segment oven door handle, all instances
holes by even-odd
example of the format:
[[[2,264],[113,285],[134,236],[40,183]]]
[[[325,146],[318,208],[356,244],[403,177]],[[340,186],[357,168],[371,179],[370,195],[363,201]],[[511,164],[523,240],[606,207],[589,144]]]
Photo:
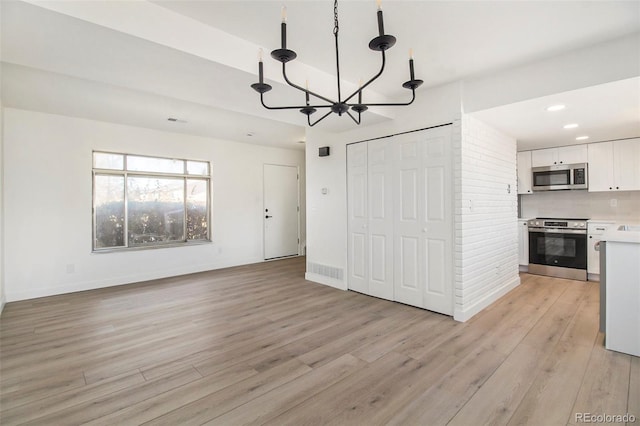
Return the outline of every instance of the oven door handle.
[[[582,234],[586,235],[586,230],[572,229],[568,229],[546,228],[541,228],[529,227],[529,232],[551,233],[558,234]]]

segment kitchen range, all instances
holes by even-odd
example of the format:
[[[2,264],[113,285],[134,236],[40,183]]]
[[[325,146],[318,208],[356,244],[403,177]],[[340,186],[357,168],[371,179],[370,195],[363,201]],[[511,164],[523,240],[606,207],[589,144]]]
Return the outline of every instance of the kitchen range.
[[[587,281],[587,219],[536,218],[528,221],[529,245],[529,273],[577,280]]]

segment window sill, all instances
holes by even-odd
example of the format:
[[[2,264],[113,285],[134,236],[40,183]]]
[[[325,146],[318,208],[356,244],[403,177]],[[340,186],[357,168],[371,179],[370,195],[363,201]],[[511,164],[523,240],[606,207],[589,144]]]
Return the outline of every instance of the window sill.
[[[130,247],[120,247],[97,249],[92,249],[92,254],[117,253],[145,250],[152,250],[169,248],[186,247],[205,245],[214,243],[210,240],[198,240],[196,241],[192,241],[172,243],[151,245],[138,246]]]

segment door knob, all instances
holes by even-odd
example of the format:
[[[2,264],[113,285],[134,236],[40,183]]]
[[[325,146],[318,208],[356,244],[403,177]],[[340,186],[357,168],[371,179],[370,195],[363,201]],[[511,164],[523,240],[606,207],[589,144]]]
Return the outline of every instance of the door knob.
[[[266,219],[273,217],[269,215],[266,215],[265,218],[268,218]]]

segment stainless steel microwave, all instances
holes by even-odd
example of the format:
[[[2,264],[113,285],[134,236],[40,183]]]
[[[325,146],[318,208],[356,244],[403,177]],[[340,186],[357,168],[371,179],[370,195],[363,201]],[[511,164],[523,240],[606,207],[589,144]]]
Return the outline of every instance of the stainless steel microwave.
[[[549,166],[532,168],[532,190],[537,191],[561,190],[584,189],[588,189],[588,167],[587,163],[579,163],[577,164],[564,164]]]

